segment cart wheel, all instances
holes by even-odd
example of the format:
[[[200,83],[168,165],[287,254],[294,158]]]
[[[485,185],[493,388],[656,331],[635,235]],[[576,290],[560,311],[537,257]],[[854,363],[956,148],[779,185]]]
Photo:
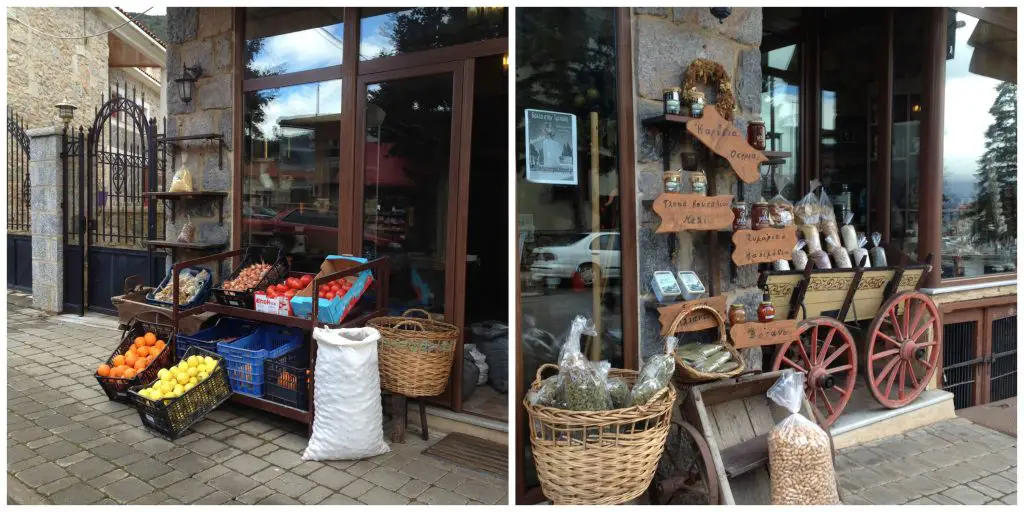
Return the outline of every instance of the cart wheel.
[[[829,316],[800,321],[798,328],[799,341],[788,342],[778,347],[772,371],[790,368],[805,374],[805,393],[815,412],[818,422],[823,429],[831,426],[841,414],[851,397],[856,380],[857,362],[856,345],[846,326]]]
[[[897,408],[906,405],[918,397],[928,385],[936,369],[941,345],[941,326],[939,314],[933,300],[918,291],[906,291],[893,297],[883,305],[878,315],[871,324],[867,336],[867,368],[865,374],[869,389],[877,401],[888,408]]]
[[[687,422],[673,419],[666,444],[666,448],[648,492],[650,504],[655,505],[720,505],[719,483],[710,450],[704,438],[696,428]]]

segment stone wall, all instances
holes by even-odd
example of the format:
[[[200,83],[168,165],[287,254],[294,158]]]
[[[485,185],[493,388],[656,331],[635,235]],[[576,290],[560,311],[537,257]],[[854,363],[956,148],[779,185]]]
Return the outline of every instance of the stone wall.
[[[32,176],[31,187],[32,283],[33,308],[59,314],[63,304],[63,242],[61,201],[62,197],[62,168],[60,159],[61,145],[61,132],[55,127],[30,129],[27,133],[31,139],[30,171]]]
[[[133,87],[136,95],[136,101],[141,104],[143,100],[143,92],[147,111],[147,117],[156,117],[158,124],[158,133],[163,131],[162,125],[165,113],[161,105],[161,87],[149,80],[139,77],[138,73],[117,68],[109,68],[108,79],[112,87],[117,84],[130,95]]]
[[[759,116],[760,110],[762,13],[760,8],[732,8],[732,14],[721,23],[711,15],[708,8],[633,8],[633,33],[637,163],[639,285],[641,294],[647,294],[653,271],[672,269],[696,271],[707,286],[710,282],[708,234],[699,232],[680,233],[670,256],[669,235],[655,233],[660,220],[645,201],[654,200],[662,191],[662,144],[672,144],[671,169],[682,168],[682,145],[678,136],[668,139],[660,131],[643,127],[641,120],[663,113],[662,92],[664,87],[681,86],[686,68],[697,58],[706,58],[722,64],[730,75],[737,106],[734,118],[736,126],[745,134],[747,121]],[[753,315],[760,298],[756,285],[756,266],[741,267],[735,273],[731,271],[728,253],[729,239],[727,235],[719,235],[719,257],[722,293],[728,294],[728,303],[738,301],[746,305],[748,317]],[[640,304],[640,353],[643,358],[662,350],[657,313]],[[734,172],[721,160],[716,160],[724,166],[714,168],[707,162],[699,162],[710,179],[716,179],[717,194],[735,194],[738,181]],[[757,198],[761,192],[759,183],[744,185],[744,196],[748,201]],[[704,88],[709,104],[715,101],[713,90]]]
[[[216,142],[191,141],[179,143],[175,169],[168,168],[167,179],[169,185],[175,171],[183,167],[189,169],[195,190],[232,192],[232,101],[233,17],[231,8],[167,8],[168,24],[168,49],[165,69],[174,70],[168,75],[175,78],[185,64],[190,67],[201,66],[202,74],[197,82],[192,102],[186,104],[182,102],[176,90],[167,94],[168,123],[167,132],[168,137],[217,133],[224,135],[225,145],[222,161]],[[218,225],[216,203],[182,203],[175,222],[167,221],[167,237],[175,240],[189,215],[197,230],[196,241],[211,242],[227,242],[230,238],[231,222],[230,195],[223,203],[224,225]]]
[[[96,14],[94,8],[46,8],[9,7],[7,24],[8,62],[7,95],[8,105],[25,118],[30,129],[60,125],[55,104],[66,98],[78,107],[75,123],[85,123],[84,119],[90,120],[100,104],[100,94],[106,92],[108,84],[108,36],[66,40],[56,39],[31,31],[25,24],[44,34],[76,35],[101,32],[110,28]]]

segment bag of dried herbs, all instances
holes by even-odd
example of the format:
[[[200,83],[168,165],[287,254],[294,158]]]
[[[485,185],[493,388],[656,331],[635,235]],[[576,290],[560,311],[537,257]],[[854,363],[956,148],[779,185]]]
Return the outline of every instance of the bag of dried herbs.
[[[604,381],[610,396],[613,409],[628,407],[629,385],[623,378],[609,376],[611,367],[611,363],[607,361],[602,361],[598,363],[594,363]]]
[[[671,380],[675,367],[675,361],[672,355],[678,342],[676,336],[669,336],[666,341],[667,353],[654,355],[647,359],[640,371],[635,384],[629,395],[629,405],[634,406],[646,404],[659,391],[667,386]]]
[[[536,391],[532,390],[527,394],[527,398],[530,404],[550,407],[565,408],[564,397],[559,396],[561,385],[561,379],[560,375],[553,375],[542,380],[540,386]]]
[[[566,409],[580,411],[594,411],[607,410],[612,408],[611,398],[603,378],[597,368],[585,357],[580,348],[580,338],[582,334],[596,335],[593,325],[587,318],[578,315],[572,322],[562,347],[559,359],[559,374],[561,378],[564,399],[566,404]]]

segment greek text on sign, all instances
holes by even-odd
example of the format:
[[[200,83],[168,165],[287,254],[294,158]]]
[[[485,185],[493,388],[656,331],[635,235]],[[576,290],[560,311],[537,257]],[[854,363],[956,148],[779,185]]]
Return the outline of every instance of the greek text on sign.
[[[717,230],[725,228],[732,224],[734,215],[731,209],[732,195],[708,196],[695,194],[662,193],[654,202],[653,209],[661,218],[662,222],[657,231],[659,233],[689,230]]]
[[[732,241],[735,246],[732,256],[735,265],[747,265],[761,263],[768,263],[780,260],[791,260],[792,252],[797,243],[795,226],[786,226],[782,228],[769,228],[758,230],[740,230],[733,233]]]
[[[726,314],[726,296],[716,296],[708,298],[676,303],[658,308],[661,331],[661,335],[669,335],[669,329],[677,316],[687,310],[699,305],[706,305],[715,309],[724,319]],[[690,332],[713,328],[719,325],[718,321],[709,312],[702,310],[694,313],[684,318],[677,328],[677,332]]]
[[[753,183],[760,178],[759,165],[768,160],[763,153],[750,146],[746,139],[730,121],[723,118],[714,106],[710,105],[705,108],[703,117],[693,119],[687,122],[687,130],[711,150],[726,159],[740,178],[747,183]]]
[[[731,326],[730,333],[735,348],[740,349],[758,346],[777,345],[798,339],[798,324],[796,320],[782,320],[764,323],[749,322]]]

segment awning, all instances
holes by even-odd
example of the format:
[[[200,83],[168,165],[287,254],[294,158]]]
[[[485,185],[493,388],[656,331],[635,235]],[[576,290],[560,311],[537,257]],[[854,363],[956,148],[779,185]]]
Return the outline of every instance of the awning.
[[[1015,31],[1009,29],[984,20],[979,20],[967,43],[975,49],[969,66],[969,72],[995,79],[1016,84],[1017,76],[1017,35]],[[990,8],[985,10],[1000,11],[1014,11],[1006,13],[1015,17],[1015,8]]]

